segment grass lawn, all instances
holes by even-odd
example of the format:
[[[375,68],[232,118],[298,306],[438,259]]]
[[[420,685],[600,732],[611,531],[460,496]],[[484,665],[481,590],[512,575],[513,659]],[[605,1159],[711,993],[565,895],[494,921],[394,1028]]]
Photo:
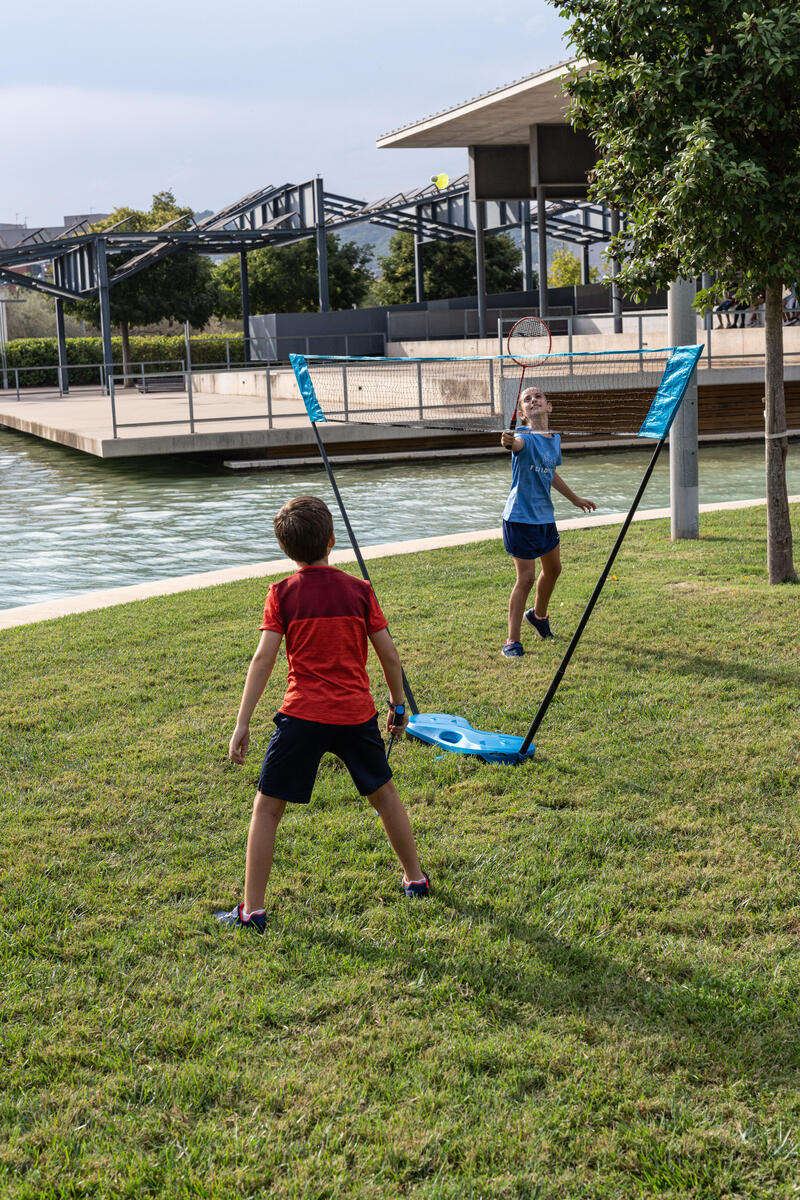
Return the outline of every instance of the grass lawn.
[[[0,912],[0,1195],[6,1200],[81,1197],[503,1198],[800,1197],[800,727],[800,589],[766,585],[763,508],[703,516],[701,541],[671,544],[667,522],[635,524],[539,735],[535,761],[515,770],[403,742],[391,758],[435,890],[429,902],[406,902],[379,821],[334,759],[325,760],[312,807],[288,812],[280,829],[264,939],[218,929],[212,913],[240,898],[249,807],[286,674],[280,661],[254,722],[254,746],[244,769],[227,762],[227,743],[260,619],[265,583],[254,581],[157,599],[2,633]],[[525,733],[616,533],[599,528],[563,536],[564,570],[551,609],[557,640],[546,645],[523,633],[529,653],[517,668],[499,657],[512,569],[499,541],[375,562],[374,582],[422,709],[461,713],[477,727]],[[376,696],[386,694],[372,658]]]

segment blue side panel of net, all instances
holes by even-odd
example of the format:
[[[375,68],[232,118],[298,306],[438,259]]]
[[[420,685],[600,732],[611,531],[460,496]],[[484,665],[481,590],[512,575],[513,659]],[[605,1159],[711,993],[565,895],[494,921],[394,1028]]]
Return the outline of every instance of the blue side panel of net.
[[[703,349],[701,345],[676,347],[666,365],[662,379],[644,422],[638,432],[639,437],[663,438],[669,430],[682,401],[691,378]]]
[[[290,360],[309,418],[313,422],[326,422],[327,419],[319,403],[309,374],[305,356],[296,354],[290,354]]]

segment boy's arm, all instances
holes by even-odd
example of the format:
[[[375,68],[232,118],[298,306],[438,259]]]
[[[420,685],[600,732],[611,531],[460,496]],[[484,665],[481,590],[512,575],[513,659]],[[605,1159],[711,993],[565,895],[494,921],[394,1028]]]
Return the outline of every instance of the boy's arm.
[[[396,705],[404,703],[404,688],[401,663],[397,649],[387,627],[368,636],[379,660],[390,694],[390,704],[392,708]],[[397,724],[393,723],[394,713],[390,710],[387,719],[387,731],[399,737],[408,721],[408,712],[397,718]]]
[[[571,502],[571,503],[585,512],[596,510],[596,504],[592,500],[579,497],[572,490],[561,478],[557,473],[553,474],[552,485],[557,491]]]
[[[238,713],[236,726],[229,744],[229,758],[236,763],[243,763],[248,750],[250,735],[249,728],[250,720],[273,669],[282,637],[280,633],[267,629],[262,634],[258,647],[250,663]]]

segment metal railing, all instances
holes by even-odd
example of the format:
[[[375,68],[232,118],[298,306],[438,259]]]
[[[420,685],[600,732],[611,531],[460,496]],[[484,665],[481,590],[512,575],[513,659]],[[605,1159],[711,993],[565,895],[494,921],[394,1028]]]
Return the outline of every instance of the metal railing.
[[[266,428],[273,429],[276,421],[296,418],[297,412],[280,413],[274,410],[271,372],[276,368],[259,366],[245,368],[254,374],[264,370],[266,385],[266,407],[258,412],[227,414],[223,416],[207,417],[198,416],[195,409],[193,374],[206,373],[205,363],[200,371],[194,372],[184,364],[181,371],[160,373],[162,378],[174,378],[183,381],[187,407],[186,416],[150,421],[120,422],[118,414],[118,398],[119,382],[131,377],[119,372],[113,373],[108,376],[112,426],[112,436],[117,439],[120,430],[184,425],[188,424],[190,433],[195,433],[198,426],[216,423],[250,421],[266,421]]]

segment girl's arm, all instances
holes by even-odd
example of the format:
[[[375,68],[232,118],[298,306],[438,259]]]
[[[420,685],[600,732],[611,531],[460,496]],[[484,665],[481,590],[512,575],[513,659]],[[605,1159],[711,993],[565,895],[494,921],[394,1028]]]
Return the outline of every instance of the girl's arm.
[[[501,444],[504,448],[519,452],[523,447],[524,443],[522,439],[511,430],[505,430],[501,435]]]
[[[553,474],[552,485],[557,491],[571,502],[571,503],[585,512],[596,510],[596,505],[594,501],[579,497],[572,490],[561,478],[557,473]]]
[[[259,644],[250,664],[238,713],[236,726],[229,744],[229,757],[234,763],[243,763],[248,750],[250,735],[249,727],[253,712],[265,688],[274,666],[282,637],[280,633],[266,629],[262,634]]]

